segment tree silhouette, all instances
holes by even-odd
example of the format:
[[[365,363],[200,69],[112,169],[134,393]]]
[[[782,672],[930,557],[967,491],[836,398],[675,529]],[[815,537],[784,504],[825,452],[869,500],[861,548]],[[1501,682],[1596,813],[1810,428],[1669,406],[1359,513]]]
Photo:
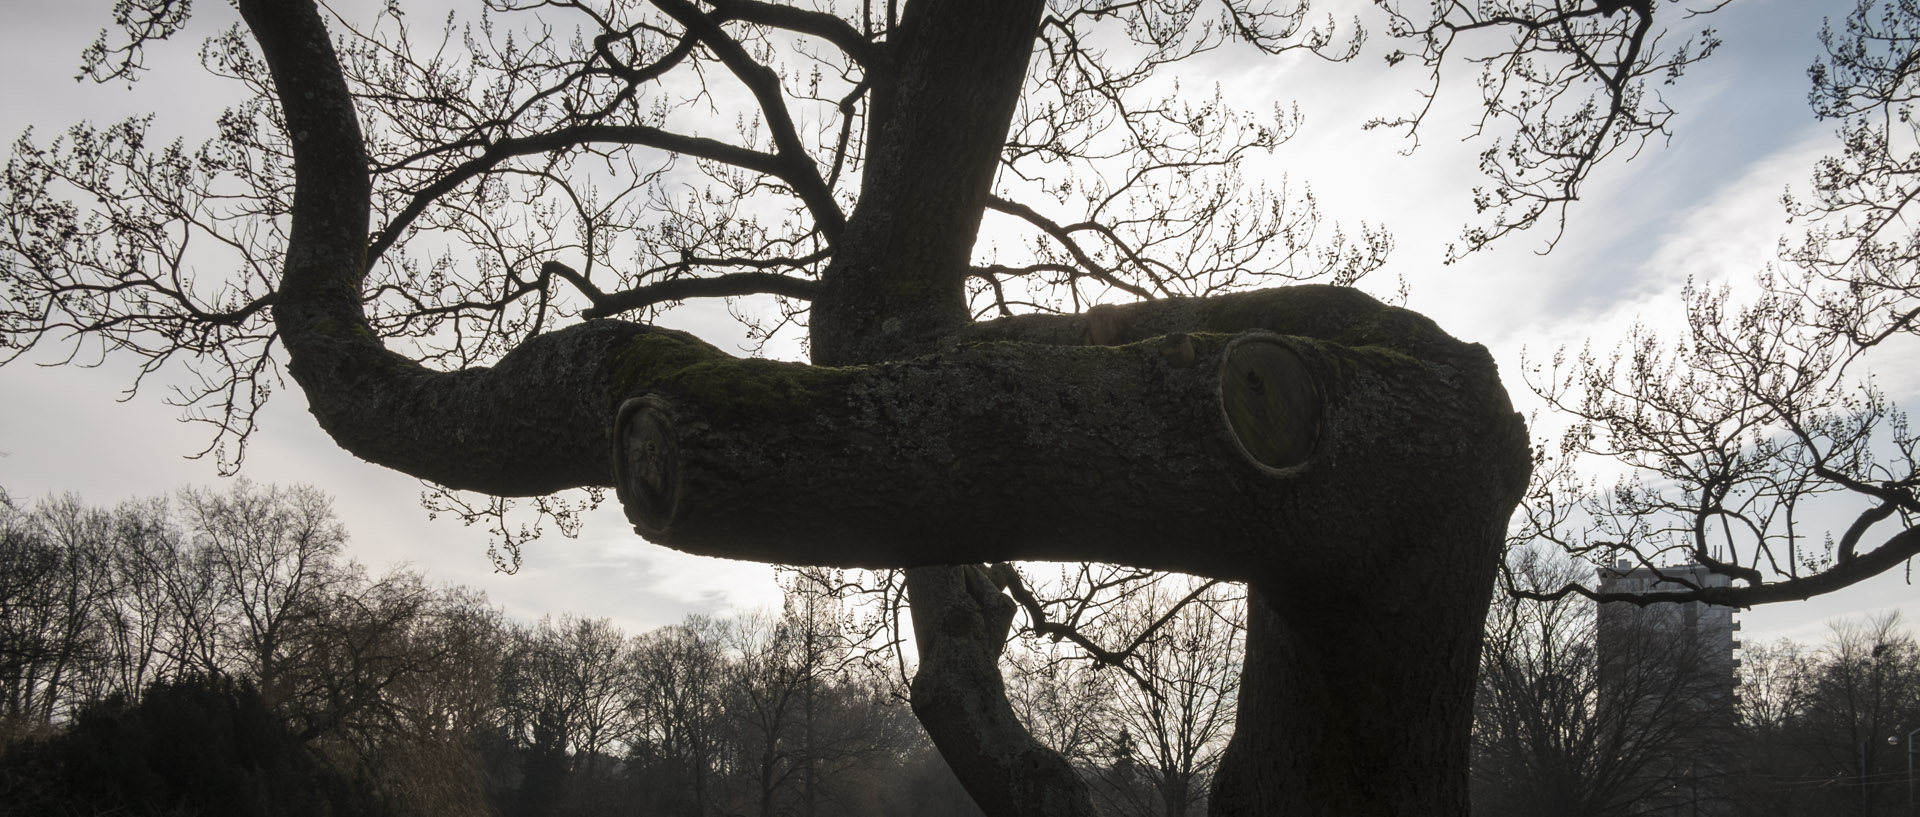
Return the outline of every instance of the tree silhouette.
[[[526,498],[566,526],[578,511],[554,491],[615,487],[636,530],[654,542],[702,554],[797,564],[906,568],[920,663],[911,691],[914,711],[970,795],[990,814],[1089,814],[1088,792],[1065,760],[1034,741],[1013,716],[996,663],[1016,606],[992,562],[1015,558],[1105,561],[1247,583],[1247,628],[1235,732],[1214,773],[1212,813],[1462,814],[1479,634],[1508,519],[1528,483],[1529,444],[1486,350],[1349,288],[1391,247],[1384,233],[1324,229],[1309,194],[1245,183],[1238,162],[1287,138],[1293,117],[1252,115],[1176,82],[1179,64],[1226,47],[1350,58],[1358,42],[1292,5],[978,6],[945,0],[862,5],[839,14],[748,0],[592,4],[490,0],[479,23],[422,35],[397,2],[371,20],[332,19],[310,0],[239,0],[243,25],[207,41],[203,61],[253,91],[201,149],[147,146],[145,119],[17,144],[6,175],[7,336],[17,349],[67,338],[144,357],[149,371],[187,355],[201,378],[180,399],[217,430],[211,448],[235,464],[277,368],[276,347],[324,430],[354,455],[456,490]],[[1712,49],[1711,37],[1674,45],[1656,25],[1654,3],[1517,3],[1489,12],[1441,2],[1418,14],[1389,4],[1387,25],[1433,73],[1464,58],[1485,64],[1486,222],[1467,229],[1464,252],[1563,210],[1597,164],[1665,128],[1668,115],[1646,80],[1670,78]],[[687,298],[768,296],[779,307],[763,334],[803,320],[812,365],[737,358],[649,320]],[[187,25],[185,3],[142,0],[117,7],[122,32],[89,51],[86,72],[131,79],[147,44]],[[219,282],[195,279],[203,243],[237,272]],[[980,227],[990,216],[1020,238],[983,247]],[[1484,33],[1503,44],[1467,56],[1461,44]],[[1335,284],[1250,289],[1317,277]],[[1425,110],[1387,124],[1419,129]]]

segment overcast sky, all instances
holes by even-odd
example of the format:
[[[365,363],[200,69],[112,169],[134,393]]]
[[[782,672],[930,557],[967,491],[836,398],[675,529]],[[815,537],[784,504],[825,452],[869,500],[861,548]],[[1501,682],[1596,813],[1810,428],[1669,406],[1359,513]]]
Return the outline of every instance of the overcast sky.
[[[1806,107],[1806,76],[1821,18],[1846,14],[1851,1],[1737,0],[1714,20],[1727,46],[1665,95],[1680,112],[1671,144],[1653,146],[1631,163],[1609,167],[1587,188],[1564,238],[1550,255],[1537,254],[1549,236],[1538,230],[1457,265],[1441,265],[1444,247],[1470,215],[1476,144],[1458,144],[1477,93],[1464,73],[1443,88],[1442,109],[1458,113],[1428,133],[1420,151],[1408,158],[1394,134],[1360,131],[1363,120],[1408,111],[1419,76],[1414,68],[1384,71],[1374,55],[1355,66],[1329,66],[1302,58],[1245,59],[1210,66],[1230,101],[1263,108],[1265,99],[1297,100],[1307,120],[1302,133],[1248,173],[1311,184],[1329,217],[1386,224],[1397,237],[1394,257],[1364,288],[1390,294],[1401,276],[1411,285],[1410,307],[1431,315],[1456,336],[1486,344],[1497,355],[1517,403],[1530,399],[1516,375],[1522,348],[1540,357],[1563,345],[1610,348],[1636,317],[1658,326],[1682,321],[1678,292],[1685,281],[1745,280],[1769,261],[1786,225],[1777,199],[1787,186],[1803,186],[1814,160],[1833,145],[1831,127],[1813,121]],[[609,617],[634,632],[670,623],[690,612],[709,613],[776,603],[771,570],[765,566],[689,556],[648,544],[630,533],[615,507],[602,510],[578,541],[552,536],[529,547],[518,575],[493,574],[484,532],[425,518],[418,481],[347,456],[319,431],[291,382],[277,389],[248,455],[245,476],[260,482],[308,482],[334,495],[357,558],[375,569],[407,562],[436,580],[479,587],[516,618],[566,612]],[[206,445],[203,431],[179,420],[158,387],[119,403],[132,361],[108,359],[100,368],[34,366],[52,359],[41,354],[0,369],[0,482],[17,500],[70,491],[99,506],[190,485],[223,485],[212,461],[182,458]],[[194,35],[153,52],[148,76],[132,88],[73,82],[79,53],[110,20],[108,2],[11,3],[0,31],[0,133],[10,139],[31,124],[42,139],[83,118],[105,123],[140,111],[157,111],[156,132],[198,139],[223,101],[192,60],[199,39],[234,16],[226,3],[199,3]],[[1835,596],[1742,613],[1747,640],[1786,636],[1817,642],[1832,618],[1903,608],[1910,623],[1920,624],[1920,593],[1897,572]],[[728,348],[739,334],[717,305],[675,313],[668,321]],[[1908,406],[1920,405],[1919,369],[1879,374],[1891,397]]]

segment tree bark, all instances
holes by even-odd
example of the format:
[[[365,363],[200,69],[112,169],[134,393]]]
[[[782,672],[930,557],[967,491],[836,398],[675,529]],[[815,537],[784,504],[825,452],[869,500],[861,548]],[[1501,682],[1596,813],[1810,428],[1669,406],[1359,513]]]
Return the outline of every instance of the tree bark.
[[[1341,367],[1378,369],[1383,363],[1342,348],[1260,332],[1240,336],[1196,335],[1116,347],[1055,347],[993,343],[887,365],[838,369],[718,359],[657,380],[654,393],[627,402],[616,424],[618,489],[637,531],[652,541],[712,555],[788,562],[798,553],[820,553],[840,565],[872,567],[1028,559],[1107,559],[1245,580],[1268,558],[1244,533],[1282,523],[1290,511],[1273,500],[1273,481],[1310,469],[1322,436],[1322,378],[1338,378]],[[1345,404],[1346,384],[1333,381],[1330,401]],[[1170,347],[1185,356],[1169,363]]]
[[[1444,561],[1446,537],[1419,537],[1434,552],[1364,583],[1335,586],[1349,577],[1327,577],[1324,592],[1304,599],[1257,582],[1250,587],[1248,640],[1236,728],[1216,774],[1209,812],[1215,815],[1464,815],[1468,813],[1468,755],[1475,671],[1497,540],[1486,531],[1452,540],[1470,551]]]
[[[923,567],[906,572],[919,662],[911,688],[912,708],[947,763],[983,812],[994,817],[1091,817],[1095,814],[1086,784],[1063,756],[1037,741],[1015,715],[1006,695],[998,663],[1017,606],[977,564],[954,567]]]
[[[1341,378],[1327,391],[1326,430],[1309,468],[1291,479],[1325,484],[1320,504],[1304,505],[1281,489],[1272,498],[1301,512],[1254,538],[1298,541],[1301,558],[1276,560],[1250,582],[1249,629],[1235,733],[1215,777],[1210,814],[1465,815],[1467,808],[1467,763],[1472,698],[1481,631],[1507,521],[1525,486],[1530,465],[1527,439],[1483,348],[1455,341],[1421,316],[1382,305],[1348,289],[1300,287],[1204,299],[1159,301],[1065,318],[1030,316],[976,325],[959,336],[968,341],[1016,337],[1040,343],[1135,343],[1167,332],[1260,329],[1312,337],[1347,352],[1400,354],[1422,363],[1412,368],[1361,373],[1342,357]],[[1420,394],[1387,414],[1383,396]]]
[[[838,244],[809,317],[813,362],[826,365],[870,363],[925,352],[943,335],[968,321],[964,284],[972,251],[1033,50],[1044,3],[1032,0],[983,7],[969,0],[916,0],[907,4],[885,47],[887,69],[873,72],[867,150],[859,201]]]
[[[1380,541],[1396,551],[1423,523],[1392,512],[1353,513],[1368,497],[1435,516],[1448,516],[1454,493],[1429,484],[1431,475],[1481,469],[1509,478],[1525,466],[1481,457],[1488,445],[1523,443],[1511,411],[1458,391],[1491,374],[1490,362],[1467,372],[1375,347],[1350,347],[1259,332],[1239,336],[1181,335],[1111,348],[988,343],[891,364],[840,369],[716,357],[653,377],[648,395],[628,403],[616,429],[621,497],[637,530],[652,541],[698,553],[756,560],[878,567],[1028,559],[1113,561],[1250,582],[1279,570],[1335,572],[1360,555],[1325,543],[1347,540]],[[1473,490],[1476,479],[1460,478],[1457,491]],[[1498,499],[1483,488],[1477,502]]]
[[[826,271],[809,319],[813,361],[825,365],[872,364],[927,353],[944,335],[967,322],[964,282],[970,256],[1028,64],[1043,4],[1037,0],[998,5],[989,10],[963,0],[917,0],[907,5],[886,46],[887,70],[874,72],[861,196]],[[990,815],[1091,815],[1085,784],[1063,758],[1035,741],[1010,710],[999,675],[998,659],[1007,621],[983,632],[978,627],[981,603],[1007,601],[1000,595],[973,593],[954,568],[924,568],[907,574],[921,664],[913,690],[914,711],[960,782]],[[874,529],[868,542],[895,551],[924,552],[927,548],[905,529]],[[858,502],[843,516],[859,516],[874,506]],[[861,482],[872,486],[884,480],[877,472]]]

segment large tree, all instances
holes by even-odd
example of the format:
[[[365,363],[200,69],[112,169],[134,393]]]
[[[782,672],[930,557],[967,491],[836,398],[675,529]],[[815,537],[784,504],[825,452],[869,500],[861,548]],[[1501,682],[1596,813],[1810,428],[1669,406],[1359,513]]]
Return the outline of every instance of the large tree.
[[[236,0],[244,25],[208,41],[202,60],[257,92],[220,119],[220,135],[198,151],[145,145],[146,119],[17,146],[6,176],[7,338],[20,349],[71,332],[161,363],[198,355],[199,388],[183,396],[226,442],[245,441],[280,348],[316,419],[346,451],[443,486],[508,498],[614,486],[639,534],[688,552],[798,564],[906,568],[919,659],[913,709],[969,792],[989,814],[1090,814],[1087,791],[1067,762],[1028,736],[1007,701],[996,661],[1015,612],[1008,572],[978,566],[1007,559],[1096,560],[1246,583],[1246,649],[1233,737],[1213,774],[1212,813],[1462,814],[1480,631],[1510,516],[1528,483],[1531,446],[1486,350],[1343,285],[1378,265],[1390,242],[1371,230],[1320,238],[1311,198],[1243,182],[1239,158],[1284,140],[1295,120],[1253,117],[1170,79],[1178,64],[1226,47],[1349,58],[1358,46],[1294,7],[1228,0],[1217,12],[1182,4],[868,3],[846,13],[754,1],[487,2],[491,15],[423,42],[397,2],[370,21],[329,16],[314,0]],[[1597,163],[1663,131],[1670,114],[1645,82],[1675,76],[1712,46],[1662,37],[1670,5],[1599,0],[1385,10],[1387,31],[1413,44],[1389,57],[1440,71],[1485,34],[1482,131],[1501,136],[1481,159],[1490,176],[1461,252],[1563,214]],[[645,321],[680,300],[755,294],[779,298],[778,320],[803,320],[812,365],[741,358]],[[115,6],[123,30],[87,52],[94,77],[133,77],[146,45],[186,24],[185,1],[131,0]],[[241,272],[218,283],[193,280],[206,246]],[[1019,238],[989,245],[979,230],[989,212]],[[1335,285],[1248,287],[1324,275]],[[1418,131],[1425,112],[1388,124]]]

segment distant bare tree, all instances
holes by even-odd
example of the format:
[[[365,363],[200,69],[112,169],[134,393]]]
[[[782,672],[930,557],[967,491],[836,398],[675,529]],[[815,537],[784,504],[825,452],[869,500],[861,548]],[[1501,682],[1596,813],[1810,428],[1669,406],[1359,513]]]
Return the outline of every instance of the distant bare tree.
[[[1892,778],[1907,747],[1889,745],[1888,739],[1920,725],[1920,645],[1896,611],[1863,621],[1852,620],[1835,623],[1819,656],[1806,723],[1813,769],[1842,771],[1859,785],[1844,787],[1849,797],[1832,799],[1832,808],[1857,807],[1865,812],[1877,811],[1877,803],[1895,801],[1894,787],[1875,784]]]
[[[34,512],[46,537],[59,554],[58,571],[50,588],[52,617],[44,622],[48,662],[42,666],[42,718],[49,721],[79,703],[103,699],[108,692],[104,668],[110,664],[109,605],[115,591],[112,568],[113,520],[110,512],[85,506],[77,495],[69,494],[42,503]]]
[[[345,530],[333,514],[330,498],[311,486],[256,486],[243,479],[226,492],[189,489],[180,493],[181,515],[198,557],[211,572],[218,592],[221,669],[253,677],[270,706],[281,706],[294,694],[284,673],[303,637],[301,633],[343,581]]]
[[[52,691],[45,688],[42,668],[56,660],[61,648],[47,635],[55,631],[58,609],[57,600],[63,554],[46,536],[32,513],[8,503],[0,507],[0,696],[0,735],[10,738],[45,725]]]
[[[1110,813],[1143,817],[1184,817],[1204,804],[1211,777],[1233,728],[1245,628],[1244,589],[1191,577],[1169,575],[1126,597],[1097,624],[1110,644],[1142,636],[1132,644],[1126,662],[1146,683],[1114,683],[1104,711],[1110,761],[1095,772],[1095,791]],[[1113,752],[1124,750],[1128,759],[1124,772],[1111,764]]]
[[[183,612],[177,609],[169,586],[174,579],[168,575],[186,542],[168,503],[161,497],[147,500],[124,503],[113,510],[113,541],[110,553],[114,589],[105,607],[106,634],[111,643],[107,684],[112,693],[134,701],[152,681],[177,676],[184,666],[171,648],[178,640],[185,625]]]
[[[1810,648],[1784,638],[1768,643],[1744,643],[1741,653],[1738,694],[1738,747],[1732,754],[1732,784],[1730,794],[1735,813],[1755,817],[1791,817],[1818,811],[1812,797],[1816,783],[1806,779],[1810,770],[1804,766],[1807,735],[1804,728],[1813,693],[1817,657]]]
[[[345,574],[337,560],[345,538],[323,495],[310,488],[257,488],[243,481],[228,492],[185,491],[178,508],[158,499],[126,504],[114,510],[87,507],[76,495],[50,499],[28,512],[10,506],[2,512],[10,580],[0,587],[8,645],[3,649],[8,711],[45,723],[76,705],[116,696],[135,702],[149,683],[191,673],[256,677],[276,706],[294,694],[282,681],[282,669],[304,647],[300,632]]]
[[[1099,759],[1107,726],[1105,717],[1116,685],[1134,682],[1121,671],[1081,659],[1073,646],[1042,637],[1028,636],[1010,647],[1006,660],[1008,697],[1020,719],[1038,740],[1085,768]]]
[[[1741,722],[1752,735],[1776,734],[1804,715],[1812,701],[1814,669],[1817,658],[1809,648],[1783,637],[1772,642],[1747,642],[1742,645],[1739,672],[1738,710]]]
[[[725,689],[727,624],[704,616],[689,616],[684,622],[640,636],[633,654],[632,676],[636,687],[635,712],[641,727],[634,751],[637,770],[651,789],[648,798],[652,807],[675,817],[704,817],[716,801],[725,758]]]
[[[404,659],[362,663],[358,666],[379,697],[343,726],[357,751],[355,763],[397,813],[424,815],[487,815],[491,796],[504,782],[488,779],[480,744],[500,721],[499,674],[506,646],[502,616],[476,591],[450,587],[430,594],[403,627],[375,628],[384,639],[398,639],[404,648],[395,650],[388,641],[382,654]],[[409,583],[418,584],[418,576],[394,574],[381,583],[397,585],[403,600]],[[370,612],[393,609],[393,602],[375,601]],[[374,615],[375,622],[389,617]]]
[[[1715,751],[1729,741],[1732,677],[1705,653],[1701,638],[1647,616],[1609,624],[1613,654],[1600,655],[1597,606],[1585,598],[1563,598],[1542,602],[1510,597],[1497,600],[1489,617],[1474,729],[1474,813],[1494,816],[1550,814],[1584,817],[1625,817],[1673,796],[1689,801],[1698,783],[1710,794],[1718,791],[1725,768]],[[1536,547],[1515,552],[1512,573],[1521,588],[1557,588],[1585,580],[1586,566],[1555,551]]]
[[[560,807],[594,814],[607,793],[605,783],[611,761],[627,753],[636,738],[636,687],[627,636],[606,619],[565,616],[511,629],[510,645],[503,667],[501,683],[505,721],[522,756],[521,809],[541,813]]]
[[[780,616],[747,616],[733,621],[730,675],[729,717],[739,753],[733,776],[733,811],[766,817],[782,814],[806,815],[855,813],[840,775],[855,773],[865,760],[884,755],[896,748],[897,737],[865,707],[864,690],[851,686],[830,600],[811,594],[790,594]]]
[[[1733,803],[1737,814],[1758,817],[1793,817],[1804,814],[1899,814],[1905,803],[1905,738],[1920,721],[1920,646],[1896,613],[1832,622],[1825,642],[1814,647],[1785,640],[1745,647],[1742,666],[1740,733],[1735,752]]]

